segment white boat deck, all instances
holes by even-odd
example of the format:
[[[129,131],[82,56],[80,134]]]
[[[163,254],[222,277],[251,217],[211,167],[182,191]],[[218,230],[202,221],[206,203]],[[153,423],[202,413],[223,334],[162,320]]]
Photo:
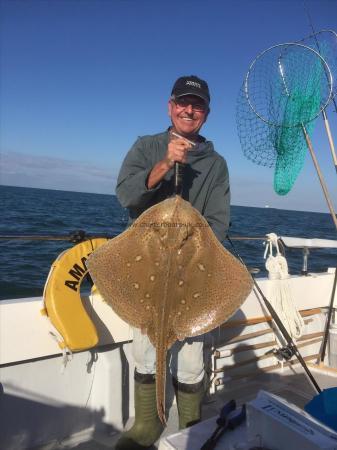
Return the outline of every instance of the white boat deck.
[[[126,420],[131,426],[132,420],[128,418],[133,411],[133,376],[134,364],[131,352],[132,334],[128,325],[116,316],[111,309],[98,298],[93,296],[85,303],[89,314],[96,325],[100,338],[99,346],[91,350],[75,352],[65,371],[61,372],[62,358],[58,345],[48,332],[54,330],[49,321],[40,314],[41,298],[10,300],[2,302],[0,309],[0,384],[1,391],[0,414],[3,426],[0,430],[0,450],[24,450],[33,448],[42,450],[87,449],[113,449]],[[269,391],[287,399],[302,408],[316,393],[298,364],[281,372],[279,361],[271,351],[277,346],[277,334],[271,326],[270,318],[253,291],[240,310],[226,323],[207,336],[205,349],[207,366],[213,373],[211,391],[217,393],[207,398],[203,410],[203,418],[216,417],[224,403],[233,398],[239,404],[253,399],[260,389]],[[300,352],[307,362],[315,361],[320,351],[326,318],[326,308],[330,302],[334,273],[328,272],[305,277],[293,276],[289,280],[296,304],[305,321],[304,335],[298,340]],[[168,425],[164,435],[170,435],[178,431],[177,414],[171,384],[168,378],[167,411],[170,411]],[[337,385],[337,370],[316,375],[321,388]],[[269,280],[261,279],[258,283],[267,295],[270,288]],[[327,359],[332,355],[336,361],[337,351],[329,347]],[[220,354],[216,356],[214,350],[219,350]],[[199,425],[206,429],[207,423]]]
[[[301,408],[310,401],[312,397],[316,395],[316,391],[302,369],[297,364],[292,367],[270,373],[262,374],[253,378],[244,378],[240,384],[236,381],[227,383],[222,391],[205,399],[203,407],[203,420],[217,416],[222,406],[228,401],[232,399],[236,400],[238,406],[255,398],[258,392],[262,389],[274,393],[286,399],[297,406]],[[35,450],[63,450],[67,449],[88,450],[101,450],[112,449],[119,436],[115,431],[109,434],[109,429],[104,430],[93,430],[91,438],[81,441],[81,436],[75,436],[70,440],[59,442],[55,441],[43,446],[34,447]],[[337,370],[312,368],[310,368],[321,389],[337,386]],[[234,438],[242,440],[244,434],[245,428],[244,424],[238,433],[230,432],[222,437],[217,446],[217,450],[226,450]],[[170,407],[168,425],[163,434],[162,437],[178,432],[178,422],[176,406],[175,404]],[[213,430],[212,422],[205,422],[205,429],[211,434]],[[154,449],[158,448],[159,442],[157,443]],[[128,423],[132,425],[132,418]],[[200,447],[203,443],[204,442],[200,442]]]

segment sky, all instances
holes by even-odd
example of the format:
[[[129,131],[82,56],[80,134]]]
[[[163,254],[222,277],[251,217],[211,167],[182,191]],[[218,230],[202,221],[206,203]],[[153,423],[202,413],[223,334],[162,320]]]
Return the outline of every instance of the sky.
[[[250,162],[243,154],[238,136],[236,121],[236,105],[238,93],[250,64],[259,53],[275,44],[296,41],[312,33],[306,10],[310,14],[315,30],[330,29],[337,31],[337,0],[296,0],[19,0],[0,0],[0,141],[1,159],[0,184],[18,186],[113,194],[119,169],[125,155],[138,136],[161,132],[171,124],[166,109],[173,82],[180,76],[194,74],[208,81],[211,93],[211,112],[201,134],[213,141],[215,148],[227,160],[231,182],[232,204],[237,205],[328,212],[327,206],[309,154],[292,191],[287,196],[279,196],[273,192],[273,170]],[[335,208],[337,208],[337,181],[322,120],[318,118],[311,138]],[[332,133],[337,143],[337,114],[331,106],[327,109]]]

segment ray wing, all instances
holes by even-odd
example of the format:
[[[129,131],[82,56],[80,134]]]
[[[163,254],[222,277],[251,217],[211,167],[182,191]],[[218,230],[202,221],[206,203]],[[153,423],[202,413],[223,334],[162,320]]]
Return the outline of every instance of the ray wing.
[[[252,288],[252,280],[246,268],[229,252],[220,244],[209,228],[200,228],[190,237],[190,242],[186,243],[186,249],[177,258],[177,275],[173,277],[175,286],[174,296],[178,299],[175,303],[174,320],[172,327],[178,339],[200,335],[213,329],[230,318],[244,302]],[[198,244],[203,241],[203,246]]]
[[[158,251],[157,239],[153,239],[153,231],[149,228],[135,227],[130,228],[119,236],[113,239],[92,254],[88,261],[88,268],[93,279],[104,299],[120,317],[131,325],[142,329],[153,328],[153,321],[154,315],[160,303],[162,286],[165,281],[166,253]]]

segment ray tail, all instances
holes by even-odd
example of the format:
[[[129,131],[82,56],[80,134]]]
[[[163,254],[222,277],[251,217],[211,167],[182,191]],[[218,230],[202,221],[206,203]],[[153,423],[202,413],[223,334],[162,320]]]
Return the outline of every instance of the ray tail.
[[[163,425],[166,426],[165,403],[166,374],[166,358],[167,352],[166,348],[161,345],[160,340],[156,347],[156,359],[157,357],[156,366],[156,394],[157,410],[159,418]]]

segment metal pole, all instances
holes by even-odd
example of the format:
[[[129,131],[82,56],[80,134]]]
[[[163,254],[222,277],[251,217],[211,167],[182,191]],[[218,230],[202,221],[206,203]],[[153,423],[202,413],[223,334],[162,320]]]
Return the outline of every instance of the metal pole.
[[[337,280],[337,266],[335,269],[335,274],[334,278],[333,285],[330,302],[325,330],[324,334],[323,343],[322,349],[320,355],[320,363],[323,364],[324,362],[325,355],[328,337],[329,335],[329,329],[331,321],[332,314],[334,302],[336,288]]]
[[[330,148],[336,172],[337,172],[337,158],[332,137],[328,119],[325,110],[326,109],[322,109],[322,114],[327,134],[330,146]],[[317,34],[314,28],[311,16],[305,0],[304,1],[304,8],[306,12],[309,22],[310,26],[312,30],[314,39],[319,53],[321,56],[321,51],[319,43],[317,38]],[[334,95],[332,95],[332,101],[334,105],[335,109],[336,113],[337,111],[337,107]],[[329,83],[329,74],[327,74],[326,68],[324,65],[324,70],[328,81]],[[336,34],[336,38],[337,40],[337,36]]]
[[[328,190],[323,177],[312,145],[311,140],[303,123],[302,124],[302,130],[304,134],[307,145],[313,161],[323,192],[333,221],[337,231],[337,221],[336,216],[330,197]]]
[[[181,196],[182,191],[183,171],[184,168],[182,164],[178,162],[175,162],[174,165],[174,182],[175,194]]]
[[[337,158],[333,140],[332,136],[328,119],[325,110],[323,110],[322,113],[323,118],[325,127],[329,142],[331,153],[333,160],[336,172],[337,172]]]

